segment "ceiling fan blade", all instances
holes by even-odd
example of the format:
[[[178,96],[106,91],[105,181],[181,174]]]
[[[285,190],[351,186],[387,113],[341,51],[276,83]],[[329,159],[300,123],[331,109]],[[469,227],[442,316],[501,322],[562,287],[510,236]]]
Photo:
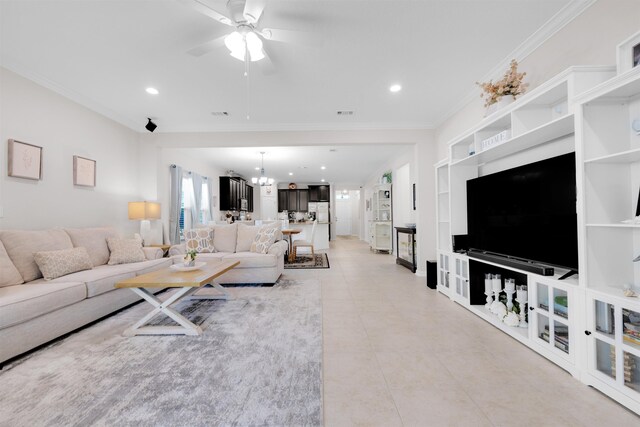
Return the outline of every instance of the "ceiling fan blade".
[[[267,52],[263,46],[263,52],[265,56],[265,57],[257,63],[259,64],[262,74],[267,75],[272,75],[276,73],[276,68]]]
[[[255,25],[259,20],[264,10],[265,6],[266,0],[246,0],[244,9],[243,14],[244,18],[250,23]]]
[[[209,17],[219,22],[229,26],[235,27],[235,23],[229,18],[214,10],[204,3],[199,0],[177,0],[181,3],[186,5],[190,7],[196,11]]]
[[[191,55],[199,57],[212,51],[220,47],[224,46],[224,42],[226,35],[217,38],[209,41],[193,48],[186,52]]]
[[[265,28],[259,32],[266,40],[294,44],[312,46],[318,46],[321,44],[321,40],[317,36],[307,32],[291,30],[286,30],[269,28]]]

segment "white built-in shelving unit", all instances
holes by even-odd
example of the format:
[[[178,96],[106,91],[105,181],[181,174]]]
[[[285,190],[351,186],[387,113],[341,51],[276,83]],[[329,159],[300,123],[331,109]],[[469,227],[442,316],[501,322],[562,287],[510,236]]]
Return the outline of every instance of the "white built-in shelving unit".
[[[622,222],[634,219],[640,198],[640,135],[632,129],[631,122],[640,118],[640,66],[624,73],[579,96],[578,125],[576,131],[579,136],[583,195],[582,216],[585,224],[581,229],[582,247],[581,274],[585,275],[586,303],[585,333],[587,338],[587,351],[586,370],[583,381],[597,388],[635,411],[640,413],[640,329],[634,324],[640,324],[640,303],[637,298],[624,297],[623,292],[626,287],[632,287],[640,294],[640,265],[633,261],[640,253],[640,224]]]
[[[392,189],[391,184],[382,184],[374,186],[372,200],[372,219],[370,222],[370,235],[371,249],[375,251],[392,252],[393,246],[392,221]]]
[[[616,76],[614,67],[572,67],[502,109],[487,117],[471,129],[449,142],[449,157],[435,165],[436,185],[438,272],[438,291],[569,372],[577,379],[595,387],[640,415],[640,329],[640,299],[624,297],[624,288],[631,286],[640,294],[640,262],[632,262],[640,253],[640,225],[629,221],[634,219],[640,198],[640,134],[632,129],[631,122],[640,119],[640,66]],[[559,280],[566,271],[556,268],[555,275],[546,277],[494,263],[471,258],[462,253],[453,253],[452,236],[467,234],[466,182],[471,179],[564,154],[576,152],[576,166],[579,275]],[[511,327],[504,324],[484,306],[484,283],[478,279],[478,271],[485,269],[499,269],[504,276],[513,275],[528,288],[528,327]],[[483,148],[483,141],[503,132],[508,136],[499,144]]]

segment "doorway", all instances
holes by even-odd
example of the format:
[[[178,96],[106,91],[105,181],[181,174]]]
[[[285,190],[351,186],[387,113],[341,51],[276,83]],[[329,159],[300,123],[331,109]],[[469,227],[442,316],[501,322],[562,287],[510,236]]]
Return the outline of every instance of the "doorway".
[[[360,191],[349,190],[343,190],[339,191],[336,191],[335,197],[336,209],[336,236],[359,236],[360,230]]]

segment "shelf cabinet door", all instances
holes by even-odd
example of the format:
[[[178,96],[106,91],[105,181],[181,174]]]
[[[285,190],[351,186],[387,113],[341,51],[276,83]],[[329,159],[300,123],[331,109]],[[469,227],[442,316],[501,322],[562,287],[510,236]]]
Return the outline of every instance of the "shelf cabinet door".
[[[308,187],[309,195],[309,202],[319,202],[320,193],[320,189],[319,186],[310,186]]]
[[[308,212],[309,195],[309,191],[304,189],[302,190],[297,190],[298,192],[298,210],[296,211],[303,212]]]
[[[253,212],[254,207],[253,196],[253,187],[248,185],[246,186],[247,194],[246,192],[246,197],[248,201],[248,212]]]
[[[330,186],[328,185],[320,185],[318,188],[318,202],[329,202],[330,200]]]
[[[288,190],[288,195],[287,210],[290,212],[297,212],[299,208],[298,191],[296,190]]]
[[[447,252],[438,252],[438,276],[437,289],[442,293],[448,296],[450,295],[450,261],[451,255]]]
[[[278,190],[278,211],[281,212],[287,210],[288,210],[288,197],[289,191],[287,190]]]
[[[572,328],[575,309],[573,303],[572,290],[569,286],[561,284],[555,280],[545,279],[535,275],[530,275],[529,282],[531,287],[529,307],[534,309],[529,311],[529,321],[532,325],[534,343],[564,359],[572,359],[575,339]]]
[[[590,374],[638,402],[640,405],[640,306],[636,303],[624,301],[620,302],[616,300],[598,297],[588,298],[587,305],[589,342],[588,351],[588,367]]]
[[[454,285],[452,295],[453,299],[464,304],[469,303],[469,263],[467,255],[454,255],[455,270],[454,273]]]

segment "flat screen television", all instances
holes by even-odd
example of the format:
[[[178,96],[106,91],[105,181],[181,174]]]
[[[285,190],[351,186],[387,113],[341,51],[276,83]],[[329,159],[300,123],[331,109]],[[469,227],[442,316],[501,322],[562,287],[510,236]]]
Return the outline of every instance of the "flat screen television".
[[[469,241],[469,247],[475,249],[578,271],[578,261],[575,162],[575,153],[570,153],[484,176],[467,181],[467,217]]]

